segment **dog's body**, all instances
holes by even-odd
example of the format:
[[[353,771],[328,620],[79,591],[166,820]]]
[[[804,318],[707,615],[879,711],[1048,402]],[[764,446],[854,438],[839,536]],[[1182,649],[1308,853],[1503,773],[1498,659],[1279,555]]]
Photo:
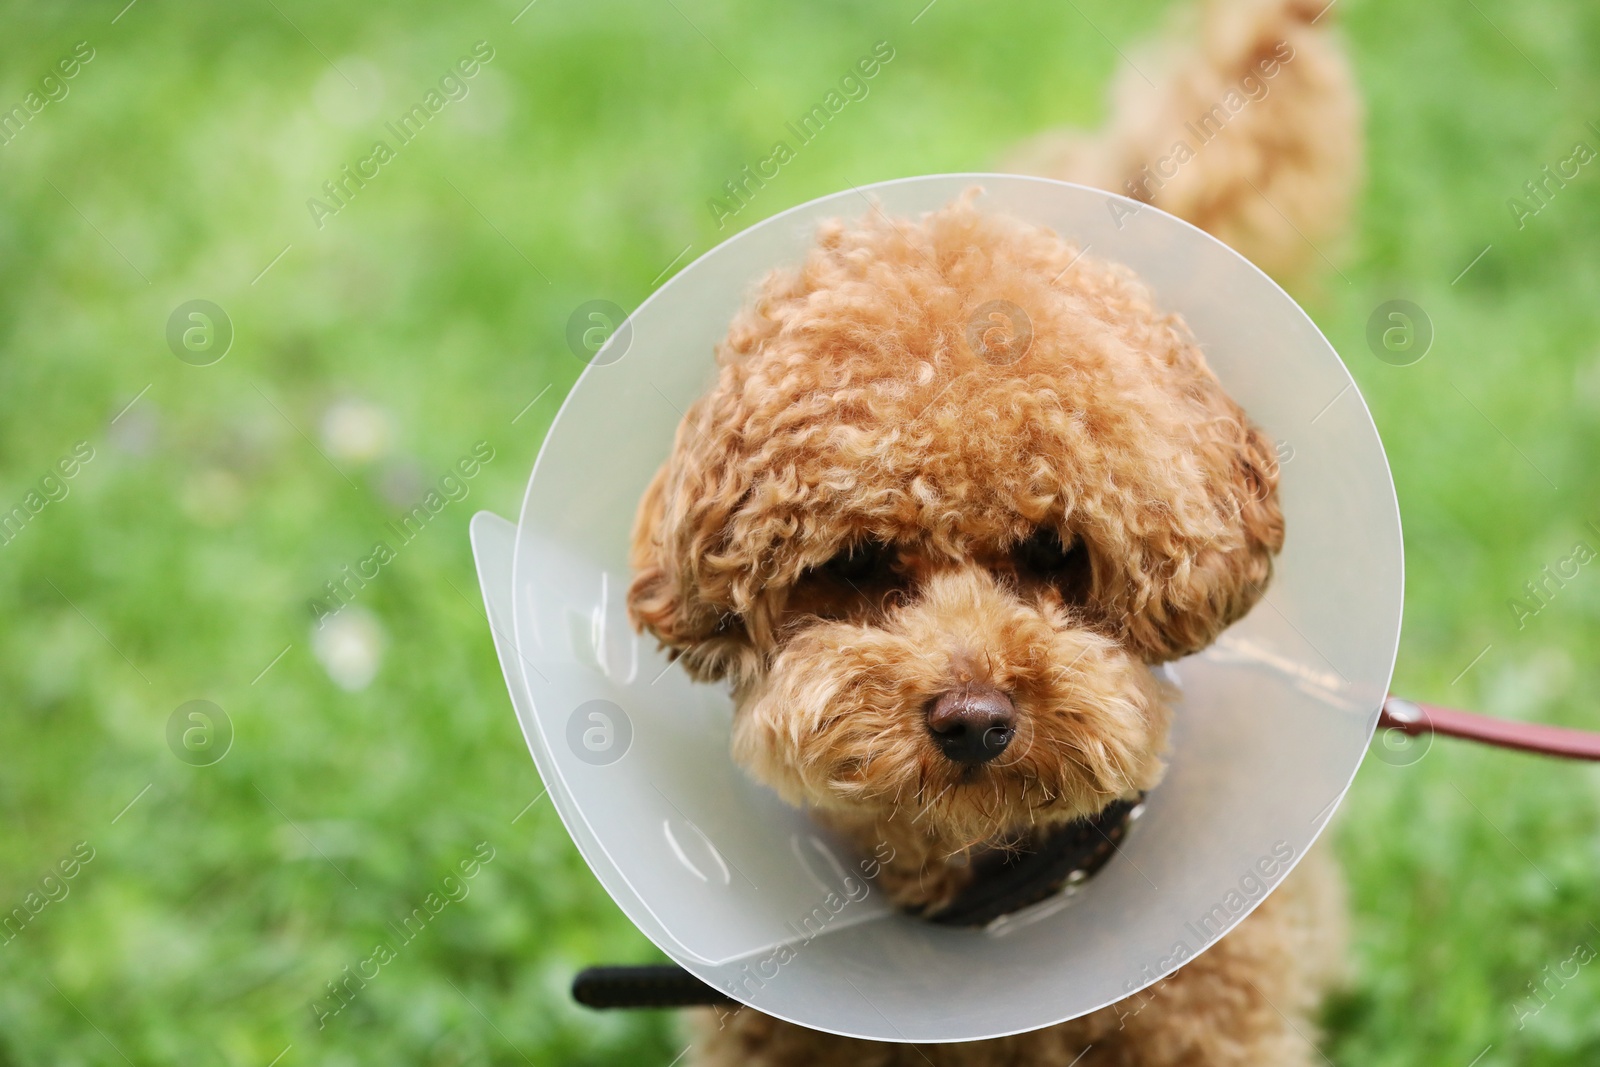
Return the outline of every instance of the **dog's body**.
[[[1210,232],[1279,279],[1304,278],[1337,251],[1345,232],[1363,168],[1362,110],[1345,50],[1326,24],[1332,20],[1331,0],[1210,0],[1198,13],[1198,25],[1180,23],[1164,42],[1143,50],[1118,75],[1110,119],[1100,133],[1050,132],[1017,150],[1006,162],[1006,169],[1100,187],[1153,204]]]
[[[1225,938],[1170,977],[1117,1004],[1066,1023],[1023,1034],[981,1042],[918,1046],[851,1040],[783,1023],[749,1009],[700,1011],[696,1020],[698,1063],[720,1067],[812,1067],[823,1064],[856,1067],[1174,1067],[1306,1067],[1321,1063],[1314,1046],[1313,1014],[1327,984],[1338,976],[1342,952],[1340,882],[1324,850],[1317,846],[1275,893]]]
[[[671,456],[646,491],[634,534],[629,610],[698,680],[730,682],[736,703],[732,754],[752,775],[871,852],[889,855],[877,883],[903,909],[935,917],[962,894],[984,850],[1032,848],[1056,830],[1155,788],[1162,773],[1171,695],[1151,668],[1203,648],[1258,600],[1284,536],[1274,449],[1218,384],[1183,321],[1162,311],[1138,278],[1045,231],[982,213],[969,198],[915,221],[881,215],[826,225],[802,267],[770,276],[718,351],[718,382],[686,415]],[[996,1041],[920,1048],[839,1039],[743,1010],[707,1020],[698,1053],[701,1064],[1110,1064],[1298,1067],[1313,1062],[1314,1008],[1336,968],[1342,913],[1332,867],[1314,851],[1283,887],[1226,937],[1165,981],[1112,1007],[1061,1025]],[[1235,132],[1266,144],[1260,128],[1239,124]],[[1230,49],[1227,65],[1262,49]]]

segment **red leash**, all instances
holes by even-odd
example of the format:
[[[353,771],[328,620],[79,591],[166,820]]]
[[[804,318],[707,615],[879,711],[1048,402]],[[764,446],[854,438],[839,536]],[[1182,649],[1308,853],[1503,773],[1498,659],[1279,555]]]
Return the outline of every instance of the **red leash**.
[[[1379,723],[1381,729],[1395,729],[1412,736],[1431,733],[1468,740],[1499,747],[1564,758],[1600,761],[1600,734],[1541,724],[1509,721],[1444,707],[1414,702],[1390,695],[1384,704]]]

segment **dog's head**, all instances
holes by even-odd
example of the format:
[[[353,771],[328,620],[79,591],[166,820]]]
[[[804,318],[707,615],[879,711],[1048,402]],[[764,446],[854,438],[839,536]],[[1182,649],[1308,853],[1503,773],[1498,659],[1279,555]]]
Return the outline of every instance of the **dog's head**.
[[[682,420],[672,454],[646,491],[633,537],[630,612],[700,679],[731,678],[736,699],[735,758],[786,798],[855,824],[904,820],[945,851],[1086,815],[1153,785],[1160,774],[1169,713],[1151,666],[1201,649],[1258,599],[1283,536],[1274,450],[1217,382],[1181,319],[1156,309],[1149,291],[1126,269],[1095,261],[1049,232],[979,212],[967,198],[922,219],[828,223],[802,268],[770,275],[720,347],[718,381]]]

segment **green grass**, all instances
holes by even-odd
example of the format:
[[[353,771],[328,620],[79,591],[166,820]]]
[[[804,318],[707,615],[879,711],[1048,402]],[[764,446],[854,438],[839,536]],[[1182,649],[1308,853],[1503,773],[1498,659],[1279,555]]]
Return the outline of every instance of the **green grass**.
[[[767,8],[718,2],[577,5],[566,0],[477,4],[167,4],[110,2],[6,8],[0,106],[11,107],[82,39],[96,55],[0,155],[0,508],[10,508],[81,440],[95,457],[0,555],[1,911],[17,906],[81,840],[95,856],[0,954],[0,1064],[153,1063],[299,1063],[668,1063],[683,1045],[670,1015],[587,1015],[568,1004],[565,983],[582,963],[647,959],[653,951],[598,889],[551,810],[541,788],[513,720],[479,609],[464,529],[477,507],[511,514],[554,407],[582,367],[563,342],[571,309],[594,297],[634,306],[687,245],[700,253],[736,227],[852,183],[985,165],[1016,139],[1053,124],[1096,121],[1116,55],[1097,31],[1124,45],[1159,23],[1160,5],[940,2],[911,24],[924,2]],[[1600,549],[1600,160],[1518,231],[1505,201],[1579,140],[1600,147],[1600,11],[1579,2],[1340,4],[1369,104],[1372,172],[1353,258],[1307,302],[1367,393],[1395,470],[1406,531],[1409,597],[1396,687],[1411,695],[1529,718],[1600,727],[1600,563],[1589,565],[1521,629],[1507,601],[1581,539]],[[1600,797],[1593,769],[1439,743],[1413,765],[1368,760],[1339,825],[1357,921],[1356,985],[1330,1012],[1332,1060],[1351,1065],[1459,1064],[1590,1064],[1600,1061],[1600,967],[1587,966],[1519,1028],[1530,983],[1600,937]],[[373,684],[347,693],[312,656],[307,601],[481,439],[496,458],[359,596],[387,643]],[[897,51],[870,89],[721,232],[705,202],[882,39]],[[319,230],[305,204],[480,39],[496,51],[471,88]],[[309,1004],[482,843],[496,856],[343,1013],[318,1030]],[[1378,362],[1362,340],[1371,309],[1398,296],[1423,305],[1437,330],[1432,352],[1410,368]],[[168,314],[194,297],[223,305],[237,333],[227,358],[207,368],[179,363],[163,340]],[[166,746],[168,716],[192,698],[220,704],[236,731],[231,751],[213,766],[186,766]],[[325,411],[351,397],[389,413],[392,447],[369,462],[319,455]]]

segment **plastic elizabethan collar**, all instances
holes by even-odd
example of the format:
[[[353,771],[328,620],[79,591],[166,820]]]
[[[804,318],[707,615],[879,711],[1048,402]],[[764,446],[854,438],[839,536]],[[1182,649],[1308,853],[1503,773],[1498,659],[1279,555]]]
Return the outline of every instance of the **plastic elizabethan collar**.
[[[480,513],[472,537],[494,637],[520,724],[551,798],[582,854],[624,913],[666,953],[700,978],[765,1013],[821,1030],[877,1040],[931,1042],[986,1039],[1075,1018],[1146,987],[1220,937],[1261,900],[1314,841],[1355,775],[1376,723],[1397,650],[1403,591],[1402,535],[1389,468],[1373,422],[1351,377],[1326,339],[1287,294],[1238,254],[1184,221],[1110,193],[1046,180],[1004,175],[943,175],[899,180],[825,197],[761,222],[701,256],[645,301],[588,366],[558,414],[532,472],[518,525]],[[1128,265],[1190,326],[1225,388],[1279,445],[1287,542],[1264,600],[1206,651],[1175,664],[1183,700],[1175,710],[1169,772],[1116,859],[1076,890],[977,930],[943,927],[897,915],[862,873],[860,857],[741,773],[728,755],[731,703],[721,687],[695,684],[626,623],[627,543],[636,506],[688,406],[714,379],[712,352],[744,298],[769,270],[802,260],[822,219],[860,216],[874,199],[891,216],[916,216],[943,206],[975,184],[984,188],[978,207],[1048,227],[1102,259]]]

